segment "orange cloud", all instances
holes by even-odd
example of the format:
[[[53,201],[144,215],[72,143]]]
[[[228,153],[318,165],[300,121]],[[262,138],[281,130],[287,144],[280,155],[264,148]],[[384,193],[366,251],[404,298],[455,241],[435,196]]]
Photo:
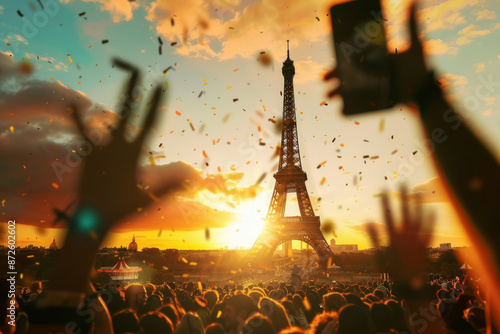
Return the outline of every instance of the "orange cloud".
[[[192,0],[173,2],[162,0],[156,0],[148,9],[147,19],[156,23],[157,32],[172,41],[182,42],[182,46],[177,49],[178,53],[187,56],[205,58],[215,57],[221,60],[230,59],[236,57],[250,58],[256,56],[259,52],[264,50],[272,55],[284,54],[285,40],[290,39],[292,48],[300,44],[318,41],[330,32],[330,20],[326,15],[332,2],[324,0],[312,2],[277,0],[264,0],[255,2],[244,8],[239,8],[237,1],[226,2],[226,6],[214,13],[212,1]],[[173,18],[176,25],[170,24]]]
[[[422,203],[444,203],[449,202],[449,199],[439,177],[435,177],[413,187],[412,192],[415,194],[421,194]]]
[[[139,8],[139,4],[135,1],[123,0],[81,0],[84,2],[90,2],[97,3],[101,4],[101,11],[107,11],[111,14],[113,22],[117,23],[123,20],[130,21],[133,17],[133,11],[138,8]],[[61,0],[61,2],[68,3],[73,0]]]
[[[445,54],[456,55],[458,51],[457,47],[453,47],[439,39],[433,39],[423,42],[423,47],[426,54],[433,55],[440,55]]]
[[[496,18],[496,14],[494,11],[488,10],[484,10],[476,12],[473,14],[476,16],[476,20],[478,21],[487,20],[491,20]]]
[[[458,32],[458,35],[462,35],[457,39],[456,44],[459,45],[463,45],[471,43],[473,38],[474,39],[480,37],[485,36],[491,33],[491,31],[487,30],[480,30],[479,31],[480,27],[476,25],[469,25],[463,29]]]

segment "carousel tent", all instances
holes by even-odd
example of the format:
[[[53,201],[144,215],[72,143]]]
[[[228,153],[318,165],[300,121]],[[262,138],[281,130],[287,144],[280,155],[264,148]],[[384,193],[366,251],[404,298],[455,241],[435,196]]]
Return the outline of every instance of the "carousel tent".
[[[101,267],[97,272],[108,273],[111,275],[111,280],[131,280],[138,279],[139,272],[142,271],[142,268],[136,267],[129,267],[123,258],[119,258],[119,260],[114,266],[110,267]]]

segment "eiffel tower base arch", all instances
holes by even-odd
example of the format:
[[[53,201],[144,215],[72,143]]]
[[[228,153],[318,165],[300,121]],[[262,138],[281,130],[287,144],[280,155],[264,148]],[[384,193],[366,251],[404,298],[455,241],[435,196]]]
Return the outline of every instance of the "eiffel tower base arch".
[[[247,258],[248,262],[254,264],[261,264],[269,261],[272,257],[277,247],[282,243],[286,241],[295,240],[301,241],[310,245],[315,251],[318,257],[319,267],[323,270],[327,269],[333,262],[333,253],[320,230],[319,217],[314,217],[319,221],[315,222],[286,222],[281,229],[271,228],[266,228],[267,224],[265,225],[263,230],[260,234],[250,252]],[[301,220],[301,217],[293,217],[293,220]],[[280,226],[280,224],[273,224],[273,226]],[[284,220],[290,218],[281,218]]]

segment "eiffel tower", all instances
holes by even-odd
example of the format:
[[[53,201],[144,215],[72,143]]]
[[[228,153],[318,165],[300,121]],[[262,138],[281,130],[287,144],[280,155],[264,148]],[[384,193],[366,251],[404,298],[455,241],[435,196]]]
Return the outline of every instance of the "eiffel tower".
[[[261,262],[271,258],[276,248],[282,243],[293,240],[299,240],[308,244],[315,250],[319,258],[319,266],[324,269],[331,263],[333,254],[320,229],[320,218],[314,214],[305,183],[307,176],[302,168],[299,149],[296,120],[293,84],[293,78],[295,71],[293,62],[289,56],[289,48],[287,40],[287,59],[283,62],[282,73],[284,77],[283,112],[283,119],[281,143],[281,151],[278,170],[273,176],[276,180],[275,186],[263,229],[249,253],[248,258],[249,262]],[[300,216],[285,217],[287,193],[296,193]]]

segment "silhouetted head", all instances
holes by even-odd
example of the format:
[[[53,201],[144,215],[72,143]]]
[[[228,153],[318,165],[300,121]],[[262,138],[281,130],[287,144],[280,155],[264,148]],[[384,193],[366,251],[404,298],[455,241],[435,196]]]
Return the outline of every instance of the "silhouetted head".
[[[353,304],[349,304],[341,308],[339,315],[339,327],[337,333],[340,334],[369,334],[369,320],[368,316],[361,308]]]

